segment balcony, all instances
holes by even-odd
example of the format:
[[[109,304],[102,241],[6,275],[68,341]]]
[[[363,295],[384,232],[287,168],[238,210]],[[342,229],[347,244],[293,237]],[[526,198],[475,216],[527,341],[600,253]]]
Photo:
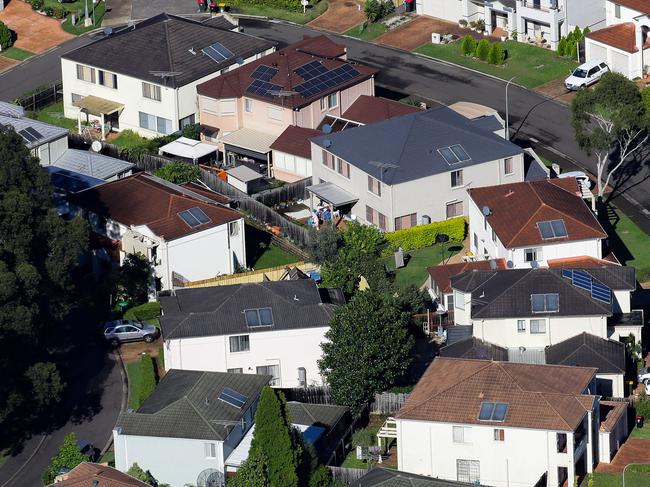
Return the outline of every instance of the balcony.
[[[549,12],[554,10],[558,10],[557,2],[551,2],[548,4],[544,4],[540,1],[534,0],[522,0],[522,5],[523,7],[532,9],[544,12]]]

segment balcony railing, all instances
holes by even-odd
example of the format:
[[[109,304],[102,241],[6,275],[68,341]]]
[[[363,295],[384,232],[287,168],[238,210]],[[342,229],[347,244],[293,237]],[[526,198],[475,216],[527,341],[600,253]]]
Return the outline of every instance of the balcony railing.
[[[552,2],[549,4],[542,4],[542,2],[533,0],[522,0],[522,6],[540,11],[549,12],[553,10],[558,10],[557,2]]]

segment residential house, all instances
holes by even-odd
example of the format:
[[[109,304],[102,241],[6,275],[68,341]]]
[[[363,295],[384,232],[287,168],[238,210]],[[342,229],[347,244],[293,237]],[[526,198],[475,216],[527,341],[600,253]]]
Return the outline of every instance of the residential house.
[[[628,437],[628,402],[608,401],[600,400],[600,412],[601,424],[599,428],[599,441],[600,447],[599,449],[600,461],[604,463],[611,463],[615,454]]]
[[[225,75],[198,85],[200,116],[204,140],[218,144],[227,163],[232,165],[242,160],[252,159],[266,164],[270,163],[271,144],[290,125],[315,129],[326,115],[341,115],[361,95],[374,95],[374,77],[377,69],[346,61],[346,47],[332,41],[324,35],[307,37],[280,50],[230,72]]]
[[[267,374],[272,376],[271,385],[279,387],[298,387],[324,384],[316,362],[321,356],[320,345],[324,340],[331,318],[337,306],[345,301],[338,289],[319,289],[316,283],[308,278],[290,281],[277,281],[198,288],[178,289],[170,296],[160,297],[163,314],[161,321],[165,352],[165,366],[169,369],[216,371],[249,374]]]
[[[162,13],[148,19],[117,30],[107,29],[104,36],[89,44],[62,55],[61,61],[64,111],[66,117],[78,119],[80,125],[91,120],[100,121],[104,137],[107,125],[110,130],[132,129],[146,138],[173,133],[187,125],[198,122],[199,113],[195,86],[241,65],[248,63],[275,50],[273,43],[239,32],[234,32],[173,15]]]
[[[410,473],[472,483],[483,483],[498,487],[506,487],[513,484],[535,486],[573,485],[575,481],[592,472],[599,458],[599,438],[600,416],[599,397],[592,394],[596,368],[525,364],[448,358],[436,358],[422,377],[396,416],[398,469]]]
[[[603,259],[603,242],[608,236],[598,221],[595,215],[583,201],[576,178],[559,178],[555,179],[519,182],[469,189],[469,224],[470,250],[477,259],[506,258],[509,267],[515,268],[548,266],[548,260],[583,256]]]
[[[160,482],[168,484],[172,487],[183,487],[187,485],[223,485],[225,478],[225,461],[244,437],[253,424],[260,393],[271,377],[262,375],[169,370],[161,380],[152,395],[134,412],[125,412],[120,414],[113,432],[115,467],[122,472],[126,471],[135,463],[145,470],[149,470]]]
[[[495,134],[503,128],[498,119],[492,116],[469,119],[446,107],[436,109],[415,113],[316,137],[311,139],[313,186],[308,188],[316,202],[320,200],[340,209],[341,213],[364,223],[376,225],[383,231],[391,231],[468,214],[467,188],[525,180],[523,149]]]
[[[108,254],[118,254],[120,264],[129,253],[140,253],[148,258],[154,268],[155,290],[169,290],[178,282],[201,280],[235,272],[238,266],[246,266],[244,220],[241,214],[225,205],[220,195],[211,196],[207,190],[198,192],[186,187],[176,185],[146,173],[138,174],[79,192],[71,198],[72,203],[86,212],[94,232],[102,237]]]
[[[148,484],[114,468],[107,465],[87,462],[83,462],[78,465],[68,472],[58,475],[55,482],[49,486],[61,487],[150,487]]]
[[[585,43],[585,56],[587,61],[605,61],[611,70],[621,73],[631,79],[639,78],[648,73],[647,67],[648,63],[646,51],[650,45],[647,38],[650,27],[650,4],[641,0],[606,0],[606,27],[593,31],[586,36]]]
[[[348,109],[343,112],[340,118],[350,121],[365,125],[386,120],[404,115],[422,112],[424,109],[417,106],[392,100],[385,98],[366,95],[361,95],[352,103]]]
[[[359,479],[351,483],[349,487],[448,487],[467,487],[467,484],[450,480],[446,480],[408,473],[390,468],[374,467]]]

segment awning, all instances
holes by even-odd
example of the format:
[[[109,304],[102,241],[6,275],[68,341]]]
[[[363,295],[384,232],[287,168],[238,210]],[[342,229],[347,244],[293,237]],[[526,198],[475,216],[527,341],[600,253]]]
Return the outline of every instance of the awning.
[[[95,96],[90,95],[78,100],[72,102],[73,106],[78,107],[93,115],[109,115],[123,109],[124,105],[120,103]]]
[[[358,201],[357,197],[340,188],[331,182],[327,182],[305,187],[307,190],[315,196],[326,202],[331,204],[336,207],[339,207],[354,203]]]
[[[159,154],[169,154],[191,160],[196,161],[202,157],[216,153],[217,147],[213,145],[184,137],[181,137],[176,140],[169,143],[159,148]]]
[[[245,128],[230,133],[222,137],[220,141],[227,145],[238,147],[260,154],[266,154],[271,151],[270,146],[275,140],[277,136],[251,129]]]

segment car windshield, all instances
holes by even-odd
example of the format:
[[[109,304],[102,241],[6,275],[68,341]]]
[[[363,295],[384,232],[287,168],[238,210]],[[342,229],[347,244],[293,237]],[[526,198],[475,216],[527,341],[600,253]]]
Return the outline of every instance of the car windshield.
[[[580,78],[585,78],[587,75],[587,71],[581,68],[578,68],[573,72],[573,76]]]

